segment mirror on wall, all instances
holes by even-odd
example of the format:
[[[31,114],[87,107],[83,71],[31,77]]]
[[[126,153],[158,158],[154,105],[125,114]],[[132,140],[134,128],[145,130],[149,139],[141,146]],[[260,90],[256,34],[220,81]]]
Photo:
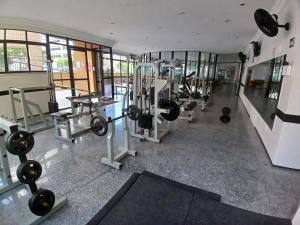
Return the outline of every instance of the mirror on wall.
[[[286,55],[284,55],[259,64],[248,68],[247,76],[245,86],[244,94],[256,109],[271,129],[272,129],[273,125],[281,88],[282,80],[283,64],[286,59]]]

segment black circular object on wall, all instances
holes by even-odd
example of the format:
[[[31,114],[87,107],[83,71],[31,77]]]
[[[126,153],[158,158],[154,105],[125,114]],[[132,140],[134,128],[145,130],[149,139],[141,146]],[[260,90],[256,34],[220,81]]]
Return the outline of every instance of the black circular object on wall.
[[[285,30],[289,30],[289,23],[287,23],[284,25],[279,25],[277,21],[277,15],[271,15],[265,10],[261,8],[255,11],[254,16],[255,21],[260,30],[266,35],[270,37],[275,37],[278,33],[278,28],[281,27],[287,29]]]

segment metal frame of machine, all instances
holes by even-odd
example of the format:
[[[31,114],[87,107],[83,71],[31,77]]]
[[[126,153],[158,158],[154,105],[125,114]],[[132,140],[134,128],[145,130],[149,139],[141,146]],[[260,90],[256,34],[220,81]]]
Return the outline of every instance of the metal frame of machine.
[[[168,85],[171,86],[171,83],[175,83],[173,78],[169,77],[166,79],[162,78],[159,71],[159,65],[157,66],[153,63],[137,63],[135,70],[134,78],[133,83],[133,104],[138,106],[144,113],[149,113],[153,116],[152,121],[153,129],[139,129],[137,121],[134,121],[133,131],[131,135],[138,138],[142,140],[146,140],[158,143],[160,143],[162,138],[168,133],[169,129],[159,129],[159,124],[160,126],[164,122],[160,115],[162,113],[169,113],[169,109],[163,109],[159,107],[159,94],[162,90],[162,89]],[[142,86],[142,82],[146,82],[148,86],[146,91],[150,94],[151,88],[154,88],[154,101],[151,105],[151,100],[143,93]],[[147,109],[147,105],[150,106]],[[145,72],[148,70],[148,73]]]

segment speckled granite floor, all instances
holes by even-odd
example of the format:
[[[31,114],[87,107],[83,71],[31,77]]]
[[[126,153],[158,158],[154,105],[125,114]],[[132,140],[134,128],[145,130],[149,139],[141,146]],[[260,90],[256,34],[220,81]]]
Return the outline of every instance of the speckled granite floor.
[[[48,130],[35,135],[36,145],[28,157],[39,161],[43,167],[43,174],[38,183],[39,186],[53,190],[58,197],[67,197],[68,205],[42,224],[49,225],[62,225],[66,224],[79,225],[84,224],[92,218],[118,190],[133,172],[147,170],[178,181],[190,185],[205,189],[222,195],[222,201],[249,210],[275,216],[292,218],[300,202],[300,172],[281,168],[273,167],[259,138],[249,119],[241,101],[236,98],[224,86],[214,97],[214,104],[205,112],[197,111],[195,121],[189,124],[185,121],[179,120],[170,125],[171,131],[161,144],[140,141],[136,139],[131,139],[133,146],[138,152],[138,157],[130,157],[123,160],[124,166],[121,172],[100,164],[100,158],[106,154],[105,139],[89,133],[77,139],[77,144],[71,144],[56,140],[53,136],[54,130]],[[18,192],[10,192],[0,198],[0,225],[25,224],[28,216],[26,191],[21,188]],[[230,106],[233,110],[231,123],[225,125],[219,122],[220,111],[223,106]],[[120,107],[108,107],[107,113],[116,115],[120,113]],[[118,123],[117,135],[121,140],[122,135],[120,127],[122,121]],[[16,158],[10,157],[11,165],[16,169],[17,163]]]

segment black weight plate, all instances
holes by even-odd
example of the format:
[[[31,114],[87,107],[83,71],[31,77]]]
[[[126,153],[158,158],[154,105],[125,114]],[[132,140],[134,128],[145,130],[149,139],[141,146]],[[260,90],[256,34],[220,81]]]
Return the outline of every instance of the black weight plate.
[[[18,132],[14,132],[9,135],[6,140],[6,147],[9,152],[14,155],[24,155],[31,151],[34,145],[34,140],[33,135],[25,131],[16,131]]]
[[[275,20],[266,10],[262,9],[257,9],[254,14],[254,18],[257,25],[263,33],[270,37],[275,37],[278,33],[278,24]]]
[[[35,181],[39,179],[42,173],[42,168],[40,164],[36,161],[32,160],[28,160],[20,164],[17,169],[17,176],[19,180],[20,181],[25,184],[30,184],[35,182]]]
[[[32,213],[33,213],[38,216],[43,216],[50,212],[53,207],[55,203],[55,196],[53,192],[49,190],[44,189],[40,189],[35,193],[34,193],[28,201],[28,205]]]
[[[228,115],[224,115],[226,114],[222,115],[220,118],[220,121],[223,123],[229,123],[231,121],[231,117]]]
[[[171,111],[168,113],[161,113],[161,115],[165,120],[169,121],[173,121],[177,119],[179,117],[180,113],[180,109],[177,103],[173,101],[169,100],[162,100],[159,105],[161,109],[167,109]]]
[[[128,118],[135,121],[135,120],[139,120],[138,119],[141,114],[141,110],[135,105],[129,105],[126,111]]]
[[[231,113],[231,109],[229,107],[225,107],[222,109],[222,113],[226,115],[229,115]]]
[[[108,130],[108,124],[106,120],[101,116],[96,116],[92,118],[90,122],[90,125],[92,132],[98,136],[105,136],[107,134]]]

